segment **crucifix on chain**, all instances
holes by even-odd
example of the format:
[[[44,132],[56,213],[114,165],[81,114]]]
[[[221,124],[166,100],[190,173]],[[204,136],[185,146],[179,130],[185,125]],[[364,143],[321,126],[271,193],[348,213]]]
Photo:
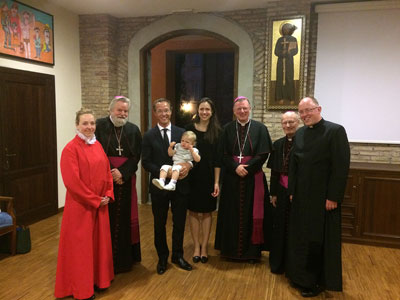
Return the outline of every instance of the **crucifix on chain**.
[[[117,145],[119,146],[115,149],[119,152],[119,156],[121,156],[121,152],[123,151],[123,147],[122,149],[120,145]]]
[[[246,135],[245,135],[243,144],[241,145],[240,141],[241,141],[239,137],[238,123],[236,121],[236,127],[237,141],[239,149],[239,156],[236,157],[239,159],[239,163],[241,163],[244,156],[242,155],[245,147],[246,141],[248,137],[249,131],[251,124],[251,119],[247,128],[247,130]]]
[[[115,149],[119,152],[119,156],[121,156],[121,152],[123,151],[123,148],[121,148],[121,139],[123,130],[123,126],[121,129],[119,137],[115,128],[114,126],[114,132],[118,143],[118,147]]]

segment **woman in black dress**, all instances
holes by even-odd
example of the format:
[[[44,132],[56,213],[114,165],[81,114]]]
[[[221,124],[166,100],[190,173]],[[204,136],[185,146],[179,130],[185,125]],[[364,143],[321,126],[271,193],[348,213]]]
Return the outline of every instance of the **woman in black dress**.
[[[200,261],[205,264],[208,260],[208,254],[207,249],[210,233],[212,221],[212,212],[216,210],[216,201],[220,191],[219,188],[220,166],[217,151],[217,141],[221,130],[216,113],[214,104],[210,98],[204,98],[199,101],[196,115],[192,124],[189,124],[185,129],[195,132],[197,139],[196,147],[200,150],[201,160],[190,172],[190,181],[191,193],[188,206],[189,212],[189,221],[194,245],[193,262],[197,263]]]

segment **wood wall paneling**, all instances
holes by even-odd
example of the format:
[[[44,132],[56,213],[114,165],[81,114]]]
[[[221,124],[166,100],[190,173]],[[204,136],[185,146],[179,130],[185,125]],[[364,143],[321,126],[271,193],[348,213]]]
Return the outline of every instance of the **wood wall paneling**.
[[[342,236],[344,241],[383,246],[400,248],[400,165],[356,163],[352,163],[348,179],[345,195],[342,206]]]

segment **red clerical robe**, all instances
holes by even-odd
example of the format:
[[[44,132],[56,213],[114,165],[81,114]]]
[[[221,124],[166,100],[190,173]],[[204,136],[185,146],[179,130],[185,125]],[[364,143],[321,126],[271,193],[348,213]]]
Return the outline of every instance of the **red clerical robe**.
[[[91,145],[86,143],[77,135],[63,150],[61,158],[61,172],[67,191],[60,235],[55,290],[55,297],[60,298],[72,295],[74,298],[83,299],[91,297],[94,293],[94,285],[100,288],[108,288],[114,276],[108,207],[99,205],[103,196],[107,196],[113,199],[113,183],[108,160],[99,141]]]

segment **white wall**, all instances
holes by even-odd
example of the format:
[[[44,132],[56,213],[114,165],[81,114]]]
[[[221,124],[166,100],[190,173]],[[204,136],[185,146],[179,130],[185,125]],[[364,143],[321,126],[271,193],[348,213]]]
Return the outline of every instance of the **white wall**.
[[[379,1],[323,5],[317,6],[318,18],[318,30],[315,93],[323,109],[322,114],[327,119],[342,124],[346,129],[350,141],[354,142],[385,143],[400,144],[400,137],[398,116],[400,109],[399,85],[400,75],[400,1]]]
[[[75,112],[81,108],[81,91],[80,68],[79,41],[79,21],[78,16],[56,6],[47,4],[43,1],[31,1],[27,0],[23,3],[53,15],[54,19],[54,36],[55,66],[50,66],[40,65],[9,59],[4,57],[0,57],[0,66],[29,71],[54,75],[55,79],[56,109],[57,135],[57,150],[58,188],[58,206],[63,208],[65,201],[65,188],[63,184],[59,168],[59,163],[62,150],[66,143],[74,137],[75,133],[75,124],[74,126]]]

